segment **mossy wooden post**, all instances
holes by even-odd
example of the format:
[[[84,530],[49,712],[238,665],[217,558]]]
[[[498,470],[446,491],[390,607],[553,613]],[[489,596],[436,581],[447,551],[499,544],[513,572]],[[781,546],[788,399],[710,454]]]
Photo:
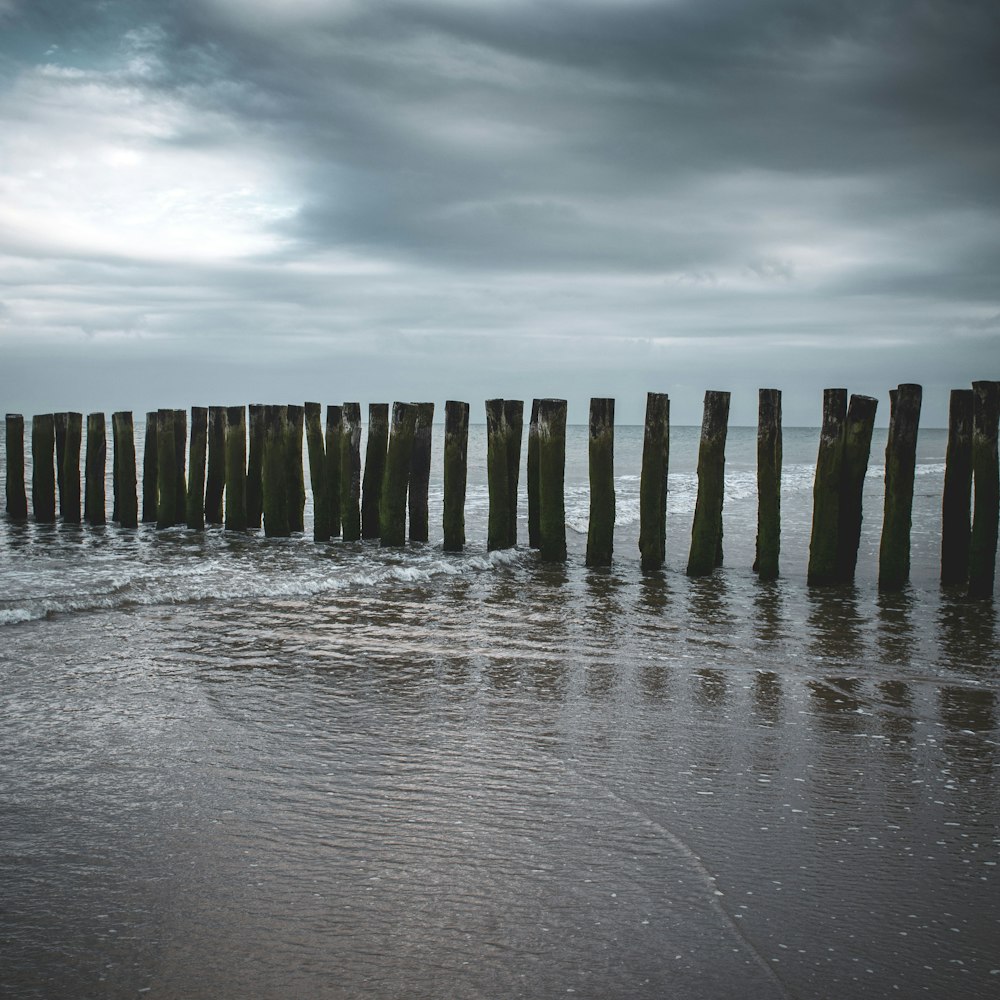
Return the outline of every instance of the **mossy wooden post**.
[[[266,405],[264,409],[264,419],[265,431],[262,470],[262,514],[265,537],[288,537],[291,533],[289,518],[289,485],[287,475],[287,445],[288,431],[287,406]]]
[[[370,403],[368,409],[368,427],[361,495],[361,537],[365,539],[378,538],[380,533],[380,508],[382,492],[382,483],[386,466],[386,461],[389,433],[389,405],[385,403]]]
[[[115,518],[122,528],[137,528],[138,521],[137,471],[133,419],[132,411],[119,411],[112,414],[112,425],[114,449],[113,464],[113,479],[115,499]]]
[[[841,583],[854,581],[861,534],[863,515],[863,495],[869,460],[871,443],[878,402],[874,397],[854,394],[850,398],[844,427],[839,509],[837,559],[837,578]]]
[[[822,422],[813,487],[813,510],[807,576],[808,585],[828,585],[838,582],[838,552],[841,488],[844,447],[844,428],[847,412],[847,388],[829,388],[824,390]]]
[[[782,429],[781,390],[763,387],[759,392],[757,443],[757,481],[758,503],[756,556],[753,568],[761,581],[775,580],[779,574],[780,548],[780,502],[783,441]]]
[[[538,466],[538,409],[540,400],[536,398],[532,402],[528,431],[526,481],[527,502],[528,540],[529,547],[535,549],[539,548]]]
[[[645,572],[660,570],[664,566],[669,456],[669,398],[667,394],[648,392],[646,405],[640,487],[640,523],[639,542],[641,569]]]
[[[523,413],[524,405],[522,400],[504,400],[504,419],[506,439],[506,445],[508,504],[508,547],[516,547],[517,540],[518,489],[523,428]]]
[[[445,413],[443,487],[443,551],[462,552],[465,542],[465,506],[467,483],[467,472],[468,432],[470,408],[468,403],[451,400],[445,402]]]
[[[315,542],[325,542],[330,540],[330,523],[328,489],[328,481],[321,404],[317,402],[305,402],[304,413],[311,488],[313,497],[313,537]]]
[[[146,412],[144,431],[143,456],[143,502],[142,519],[143,523],[157,523],[158,516],[158,411]]]
[[[326,417],[326,430],[325,447],[326,451],[327,495],[329,507],[330,537],[338,537],[341,533],[341,471],[342,407],[338,405],[328,405]]]
[[[292,532],[304,532],[305,487],[303,456],[304,430],[304,407],[298,404],[287,404],[288,426],[288,449],[289,505],[289,521]]]
[[[227,408],[226,421],[226,480],[225,503],[225,529],[231,531],[245,531],[247,527],[246,508],[247,458],[246,406],[233,406]]]
[[[223,502],[225,487],[225,446],[226,406],[210,406],[208,414],[208,449],[205,497],[205,521],[211,525],[221,525],[223,521]]]
[[[360,500],[361,468],[360,446],[361,432],[361,408],[358,402],[344,402],[342,408],[340,497],[341,501],[342,535],[344,541],[358,541],[361,537]]]
[[[417,405],[397,402],[393,404],[391,430],[388,440],[388,446],[380,502],[380,544],[385,547],[399,547],[405,544],[406,534],[407,495],[410,479],[417,413]]]
[[[916,449],[922,392],[921,386],[914,384],[902,384],[890,392],[890,418],[885,461],[885,492],[884,515],[880,548],[878,585],[880,592],[900,591],[909,580],[910,560],[910,532],[916,458]]]
[[[249,447],[247,469],[246,500],[246,524],[248,529],[259,530],[262,522],[263,498],[262,476],[265,429],[263,404],[250,404],[248,425],[249,439]]]
[[[942,504],[941,583],[945,585],[966,584],[969,574],[969,558],[971,531],[972,455],[973,421],[973,389],[952,389],[950,396],[948,438]]]
[[[973,441],[972,450],[974,493],[974,510],[969,555],[968,596],[973,599],[989,599],[993,595],[998,534],[998,508],[1000,504],[1000,482],[998,468],[998,423],[1000,419],[1000,381],[978,381],[973,383]]]
[[[543,399],[539,401],[538,423],[539,467],[539,500],[540,556],[543,561],[550,562],[565,561],[567,555],[564,488],[565,470],[565,445],[567,410],[567,401],[559,399]]]
[[[432,430],[434,407],[434,402],[412,403],[415,408],[415,418],[414,435],[408,491],[409,535],[410,542],[427,542],[429,538],[429,521],[428,498],[431,464]]]
[[[102,413],[89,413],[87,420],[85,508],[84,515],[87,523],[96,526],[106,524],[106,494],[105,487],[106,465],[106,416]]]
[[[55,441],[54,414],[33,415],[32,422],[32,505],[34,521],[42,523],[50,523],[56,520],[55,480],[54,463]]]
[[[487,437],[487,472],[489,503],[487,534],[487,547],[489,551],[509,548],[509,503],[507,450],[507,439],[504,415],[504,400],[492,399],[485,402]]]
[[[176,411],[172,409],[160,409],[157,413],[157,450],[158,484],[157,529],[173,527],[176,523],[176,476],[177,472],[176,453],[176,435],[175,431]]]
[[[730,392],[709,390],[705,394],[703,419],[697,469],[698,487],[687,570],[688,576],[701,576],[709,574],[722,563],[722,521],[724,490],[725,449],[730,401]]]
[[[191,410],[191,427],[189,453],[186,507],[186,523],[189,528],[202,531],[205,526],[205,490],[208,429],[208,408],[195,406]]]
[[[6,513],[11,520],[22,521],[27,519],[27,498],[25,480],[24,419],[22,414],[7,413],[5,423],[6,465]]]
[[[64,505],[62,513],[64,523],[81,524],[82,516],[81,491],[81,456],[83,433],[83,415],[78,412],[68,412],[63,464],[63,497]]]
[[[69,412],[56,412],[54,416],[55,448],[55,463],[58,505],[60,517],[65,517],[64,479],[65,449]]]
[[[174,523],[178,525],[186,524],[187,491],[186,486],[186,455],[188,442],[187,427],[187,411],[182,409],[176,409],[174,417],[176,477],[175,510]]]
[[[586,565],[591,567],[610,566],[612,562],[615,519],[614,455],[614,416],[615,400],[611,398],[592,398],[590,402],[589,421],[589,462],[590,510],[586,557]]]

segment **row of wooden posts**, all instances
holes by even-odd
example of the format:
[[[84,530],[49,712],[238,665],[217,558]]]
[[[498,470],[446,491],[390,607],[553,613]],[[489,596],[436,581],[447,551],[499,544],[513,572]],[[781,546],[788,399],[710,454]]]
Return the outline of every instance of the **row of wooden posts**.
[[[404,546],[408,519],[410,541],[427,541],[433,403],[396,403],[369,405],[368,438],[362,479],[360,403],[327,406],[324,428],[321,404],[192,408],[189,436],[185,410],[163,409],[147,413],[142,482],[142,520],[163,527],[220,524],[236,532],[263,527],[267,536],[280,537],[304,530],[303,437],[308,449],[316,541],[379,539],[383,546]],[[992,597],[1000,501],[997,449],[1000,382],[984,381],[951,393],[942,526],[941,582],[966,586],[970,597]],[[808,573],[810,585],[845,583],[854,579],[861,531],[863,489],[878,400],[839,389],[825,391],[815,482]],[[890,418],[886,457],[884,514],[879,559],[879,589],[900,590],[909,579],[910,531],[921,386],[905,383],[890,392]],[[532,402],[527,445],[528,544],[547,562],[567,558],[564,487],[567,402],[559,399],[537,399]],[[80,468],[82,414],[56,413],[31,418],[33,517],[40,522],[56,521],[56,495],[64,522],[81,522]],[[698,489],[687,568],[689,576],[705,576],[722,564],[724,472],[730,392],[706,392],[697,471]],[[523,425],[522,400],[487,400],[488,549],[505,549],[517,545],[517,496]],[[644,572],[664,566],[669,452],[669,397],[648,393],[640,486],[640,556]],[[764,581],[778,577],[780,547],[781,391],[760,389],[757,441],[758,527],[755,570]],[[605,567],[612,562],[615,507],[613,461],[614,399],[591,399],[589,428],[590,518],[585,562]],[[450,400],[445,404],[443,550],[464,548],[469,404]],[[125,528],[138,526],[137,470],[131,412],[113,413],[113,519]],[[105,524],[105,416],[88,415],[83,521]],[[11,519],[26,519],[23,416],[6,415],[7,513]]]

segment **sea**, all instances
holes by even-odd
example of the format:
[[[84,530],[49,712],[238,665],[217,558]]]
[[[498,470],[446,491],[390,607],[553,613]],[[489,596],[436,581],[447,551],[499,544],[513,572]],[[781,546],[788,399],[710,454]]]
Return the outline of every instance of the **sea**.
[[[312,542],[310,497],[305,534],[282,540],[226,531],[0,523],[0,995],[6,998],[317,998],[831,998],[1000,997],[1000,777],[997,773],[1000,640],[995,601],[970,602],[938,584],[945,431],[920,429],[913,508],[911,584],[899,594],[879,595],[876,584],[883,497],[885,431],[876,431],[867,478],[858,577],[853,585],[810,589],[806,577],[818,428],[784,429],[781,578],[761,584],[752,571],[756,526],[755,428],[728,430],[723,566],[707,579],[684,575],[697,487],[698,427],[672,428],[665,571],[643,575],[637,546],[642,427],[615,428],[615,564],[605,571],[584,567],[589,504],[586,426],[568,428],[566,468],[567,563],[547,566],[528,548],[523,454],[517,549],[487,553],[486,428],[470,427],[466,551],[441,551],[442,427],[434,426],[429,542],[389,551],[376,543]]]

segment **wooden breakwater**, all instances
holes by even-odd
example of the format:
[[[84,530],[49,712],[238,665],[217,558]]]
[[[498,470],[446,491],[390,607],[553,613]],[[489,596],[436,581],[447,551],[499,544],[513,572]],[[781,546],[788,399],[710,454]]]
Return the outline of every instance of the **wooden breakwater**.
[[[147,412],[140,493],[132,414],[123,410],[112,415],[113,523],[134,529],[140,520],[160,527],[220,525],[231,532],[262,531],[270,538],[303,532],[306,500],[302,446],[307,443],[316,541],[376,539],[385,547],[406,545],[430,539],[428,508],[434,403],[394,403],[370,404],[365,462],[361,461],[361,405],[355,401],[327,407],[325,427],[320,403],[195,407],[190,410],[163,409]],[[941,582],[979,599],[993,597],[998,532],[1000,381],[982,381],[952,392],[942,505]],[[19,414],[6,415],[6,513],[9,520],[48,523],[105,525],[106,421],[103,413],[83,414],[64,412],[32,416],[29,427],[32,465],[30,509],[25,479],[25,419]],[[815,475],[807,580],[812,587],[848,583],[854,578],[861,535],[861,504],[878,401],[837,388],[825,390]],[[884,512],[879,550],[878,585],[882,592],[901,590],[909,580],[911,516],[922,389],[904,383],[889,392],[890,416],[885,458]],[[527,542],[544,562],[567,560],[565,497],[566,400],[534,399],[527,436]],[[708,575],[723,563],[723,509],[729,392],[706,392],[697,468],[698,489],[686,569],[689,576]],[[492,398],[485,403],[489,504],[487,548],[516,548],[524,402]],[[665,563],[670,438],[669,399],[664,393],[648,393],[640,474],[639,546],[642,571],[659,571]],[[758,525],[754,569],[764,582],[779,576],[782,438],[780,389],[760,389],[757,442]],[[591,399],[589,427],[590,511],[585,563],[596,568],[612,565],[614,545],[614,399]],[[464,549],[469,404],[450,400],[445,404],[443,550],[455,552]]]

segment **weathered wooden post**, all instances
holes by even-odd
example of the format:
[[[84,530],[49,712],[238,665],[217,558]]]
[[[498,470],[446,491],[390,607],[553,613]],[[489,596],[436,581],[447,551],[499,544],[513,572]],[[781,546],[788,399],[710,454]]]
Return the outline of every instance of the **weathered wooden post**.
[[[112,426],[114,447],[113,468],[113,483],[114,487],[116,519],[122,528],[137,528],[138,521],[137,471],[133,420],[132,411],[119,411],[112,414]]]
[[[54,460],[55,442],[54,415],[50,413],[32,416],[32,499],[33,515],[36,522],[47,523],[54,522],[56,517]]]
[[[565,561],[567,555],[564,492],[567,401],[559,399],[541,399],[539,405],[538,419],[540,556],[543,561],[552,562]]]
[[[968,581],[971,532],[972,457],[974,393],[972,389],[952,389],[950,396],[948,439],[942,505],[941,579],[942,585],[964,584]]]
[[[837,558],[837,578],[841,583],[854,581],[861,534],[863,515],[863,495],[878,400],[868,396],[852,394],[844,426],[839,508]]]
[[[246,513],[247,453],[246,406],[230,406],[226,412],[226,479],[225,502],[225,529],[232,531],[245,531],[247,526]]]
[[[532,402],[528,431],[526,481],[527,499],[528,541],[529,547],[536,550],[539,546],[538,467],[538,415],[539,399],[535,398]]]
[[[342,431],[342,407],[338,405],[328,405],[326,417],[326,433],[325,446],[326,450],[327,492],[329,508],[330,537],[338,537],[341,533],[341,477]]]
[[[341,498],[342,536],[344,541],[358,541],[361,537],[360,504],[361,463],[360,452],[361,426],[361,413],[360,402],[344,402],[342,408],[340,497]]]
[[[380,545],[398,547],[405,545],[406,533],[407,493],[410,478],[417,412],[417,405],[395,402],[392,411],[392,423],[384,472],[380,508]]]
[[[902,384],[890,392],[890,418],[885,461],[885,491],[884,514],[880,548],[878,588],[881,592],[890,592],[902,589],[908,581],[910,565],[910,532],[916,457],[916,448],[922,392],[921,386],[914,384]]]
[[[467,481],[468,428],[470,408],[468,403],[451,400],[445,402],[443,512],[443,551],[462,552],[465,542],[465,520],[464,515]]]
[[[504,420],[506,439],[506,445],[508,504],[508,547],[517,547],[518,488],[523,427],[523,412],[524,406],[522,400],[504,400]]]
[[[263,404],[249,404],[249,450],[247,468],[246,503],[247,529],[259,530],[262,522],[263,500],[263,460],[265,429],[264,410]]]
[[[770,388],[760,388],[759,394],[757,445],[757,472],[758,506],[755,569],[761,581],[775,580],[779,574],[780,540],[780,502],[783,441],[782,429],[781,390]]]
[[[156,523],[158,519],[158,411],[146,412],[144,431],[143,478],[143,504],[142,519],[143,523]]]
[[[191,410],[191,424],[188,479],[186,505],[186,523],[189,528],[202,531],[205,526],[205,490],[208,431],[208,408],[195,406]]]
[[[63,498],[64,502],[63,517],[64,523],[81,524],[81,456],[83,432],[83,415],[78,412],[68,412],[63,466]]]
[[[813,513],[807,579],[808,585],[827,585],[838,581],[838,551],[841,487],[844,447],[844,427],[847,411],[847,388],[830,388],[824,390],[822,423],[813,488]]]
[[[429,538],[429,524],[428,495],[431,464],[432,428],[434,409],[434,402],[412,403],[415,408],[415,422],[410,474],[408,488],[409,540],[413,542],[426,542]]]
[[[304,531],[305,488],[303,458],[304,428],[304,407],[298,404],[289,404],[287,408],[288,420],[288,472],[290,488],[289,501],[289,519],[291,530],[296,533]]]
[[[485,402],[487,435],[487,473],[489,500],[489,508],[487,532],[487,546],[489,551],[510,547],[509,538],[509,493],[508,486],[507,439],[504,416],[504,401],[500,399],[490,399]]]
[[[226,406],[210,406],[208,414],[208,442],[207,473],[205,491],[205,519],[208,524],[220,526],[223,522],[223,502],[225,486],[225,452]]]
[[[85,519],[89,525],[97,526],[106,524],[106,502],[105,487],[106,465],[106,423],[105,416],[103,412],[89,414],[87,420],[85,511]]]
[[[361,496],[361,537],[365,539],[378,538],[380,533],[380,508],[389,434],[389,405],[385,403],[370,403],[367,437]]]
[[[265,434],[262,471],[263,505],[262,513],[265,537],[288,537],[291,533],[289,518],[289,485],[287,479],[287,441],[288,433],[287,406],[266,405],[264,409]]]
[[[172,409],[160,409],[157,413],[157,451],[158,485],[157,529],[170,528],[176,524],[177,465],[176,458],[176,435],[175,431],[176,411]]]
[[[1000,381],[978,381],[973,383],[973,444],[972,449],[974,492],[974,510],[969,555],[969,571],[968,594],[971,599],[990,599],[994,593],[995,565],[998,536],[998,508],[1000,504],[1000,482],[998,468],[998,423],[1000,419]]]
[[[648,392],[646,405],[640,487],[640,525],[639,542],[641,569],[645,572],[659,570],[664,565],[669,456],[669,398],[668,394]]]
[[[65,455],[65,449],[69,412],[56,412],[54,416],[55,448],[55,463],[57,491],[59,515],[65,519],[64,475]]]
[[[704,410],[697,471],[698,488],[687,571],[688,576],[700,576],[710,574],[715,567],[722,564],[722,554],[725,451],[730,401],[730,392],[708,390],[705,395]]]
[[[187,414],[185,409],[176,409],[174,415],[175,450],[174,455],[176,465],[174,525],[181,525],[186,523],[187,491],[186,486],[186,454],[188,441],[187,432]]]
[[[11,520],[27,520],[27,498],[25,480],[24,419],[22,414],[7,413],[5,423],[6,463],[6,513]]]
[[[586,558],[586,566],[608,566],[612,564],[615,518],[614,453],[614,416],[615,400],[611,398],[592,398],[590,402],[589,421],[589,462],[590,508]]]
[[[307,447],[309,464],[311,490],[313,495],[314,525],[313,537],[315,542],[325,542],[330,540],[330,518],[326,458],[322,420],[322,405],[317,402],[305,402],[304,409]]]

